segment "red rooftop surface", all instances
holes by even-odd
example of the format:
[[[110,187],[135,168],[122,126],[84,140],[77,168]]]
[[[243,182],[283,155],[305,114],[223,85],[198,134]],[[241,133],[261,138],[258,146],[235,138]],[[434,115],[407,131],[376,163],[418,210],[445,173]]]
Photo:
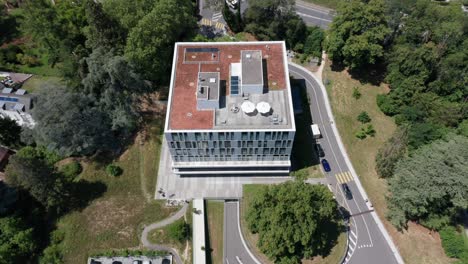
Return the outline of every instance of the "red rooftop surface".
[[[173,67],[173,81],[171,84],[171,94],[168,111],[168,128],[171,130],[197,130],[212,129],[214,125],[214,110],[197,110],[197,101],[196,96],[198,72],[220,72],[220,80],[226,82],[226,92],[222,94],[230,94],[229,88],[230,66],[231,63],[240,63],[241,50],[261,50],[264,64],[263,68],[267,70],[265,84],[270,89],[287,89],[287,74],[285,70],[284,42],[233,42],[231,43],[177,43],[175,53],[175,67]],[[198,52],[193,50],[197,48],[202,48],[206,50],[216,48],[218,52]]]

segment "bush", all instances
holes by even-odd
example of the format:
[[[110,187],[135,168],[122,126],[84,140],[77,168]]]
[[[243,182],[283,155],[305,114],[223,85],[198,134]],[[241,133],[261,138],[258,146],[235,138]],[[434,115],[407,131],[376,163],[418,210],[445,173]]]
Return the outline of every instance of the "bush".
[[[372,137],[374,137],[376,133],[376,131],[373,127],[372,124],[370,124],[366,127],[365,132],[366,134]]]
[[[360,99],[362,94],[360,93],[362,92],[360,92],[358,87],[354,87],[353,90],[352,97],[357,100]]]
[[[392,100],[386,95],[382,94],[380,94],[376,96],[377,104],[382,112],[383,112],[387,115],[392,116],[398,113],[398,106],[394,105]]]
[[[364,111],[362,112],[357,116],[357,120],[362,123],[365,124],[363,123],[368,123],[372,120],[371,119],[367,112]]]
[[[440,234],[442,241],[442,245],[448,257],[460,258],[463,252],[468,250],[465,247],[464,243],[463,234],[461,234],[457,231],[455,227],[451,226],[447,226],[440,230]]]
[[[122,168],[114,164],[109,164],[106,168],[106,173],[112,176],[120,176],[123,172]]]
[[[168,234],[170,238],[180,242],[182,242],[188,239],[189,235],[189,226],[185,221],[181,220],[174,223],[168,227]]]
[[[358,139],[362,139],[361,140],[366,138],[367,137],[366,132],[362,127],[361,130],[356,133],[355,135]]]
[[[60,169],[60,170],[65,177],[70,180],[72,180],[79,175],[82,171],[82,167],[80,163],[76,161],[71,161],[73,162],[63,165]]]

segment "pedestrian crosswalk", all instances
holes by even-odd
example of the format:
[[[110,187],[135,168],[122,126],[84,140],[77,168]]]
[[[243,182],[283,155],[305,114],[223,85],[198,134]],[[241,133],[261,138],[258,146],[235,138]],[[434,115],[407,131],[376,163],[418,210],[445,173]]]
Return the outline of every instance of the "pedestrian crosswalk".
[[[214,13],[212,16],[212,21],[217,21],[223,16],[221,12],[216,12],[218,13]]]
[[[201,25],[208,26],[213,26],[218,29],[223,29],[225,28],[225,24],[212,20],[206,18],[202,18],[201,23]]]
[[[206,18],[202,18],[201,23],[201,24],[206,26],[210,26],[212,25],[212,21]]]
[[[348,182],[353,181],[353,179],[352,175],[350,171],[346,171],[348,172],[344,172],[336,174],[335,176],[338,182],[338,183],[342,184]]]

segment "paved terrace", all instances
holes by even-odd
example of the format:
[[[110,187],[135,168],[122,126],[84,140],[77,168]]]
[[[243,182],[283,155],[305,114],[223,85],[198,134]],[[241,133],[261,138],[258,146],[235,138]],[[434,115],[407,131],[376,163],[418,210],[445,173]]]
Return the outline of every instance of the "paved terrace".
[[[172,160],[167,147],[167,142],[163,138],[159,167],[155,199],[179,199],[186,200],[202,198],[213,199],[238,198],[242,197],[242,186],[245,184],[274,184],[283,182],[293,179],[290,177],[260,177],[238,176],[228,177],[230,176],[214,177],[181,177],[173,173],[171,169]],[[323,177],[322,179],[311,179],[306,182],[313,184],[327,183]],[[162,189],[162,193],[157,192]]]

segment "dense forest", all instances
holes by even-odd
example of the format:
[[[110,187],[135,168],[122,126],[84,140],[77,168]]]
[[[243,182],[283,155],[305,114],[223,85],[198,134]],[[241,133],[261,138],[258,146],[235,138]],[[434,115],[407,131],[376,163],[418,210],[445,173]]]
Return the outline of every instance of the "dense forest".
[[[417,0],[404,1],[392,0],[373,0],[367,1],[353,0],[340,3],[338,13],[331,26],[326,46],[334,67],[347,67],[352,75],[363,82],[387,82],[390,88],[390,93],[377,96],[377,104],[384,113],[393,117],[398,128],[388,142],[382,146],[376,158],[376,169],[380,176],[388,179],[390,193],[388,197],[389,209],[388,218],[398,228],[405,228],[408,221],[416,221],[433,230],[444,230],[443,236],[455,236],[454,228],[447,230],[451,226],[457,226],[462,223],[464,214],[468,208],[468,110],[468,16],[460,8],[461,2],[450,4],[440,4],[433,1]],[[461,258],[460,262],[468,261],[468,248],[450,256]],[[457,246],[463,247],[463,239],[458,239]]]

